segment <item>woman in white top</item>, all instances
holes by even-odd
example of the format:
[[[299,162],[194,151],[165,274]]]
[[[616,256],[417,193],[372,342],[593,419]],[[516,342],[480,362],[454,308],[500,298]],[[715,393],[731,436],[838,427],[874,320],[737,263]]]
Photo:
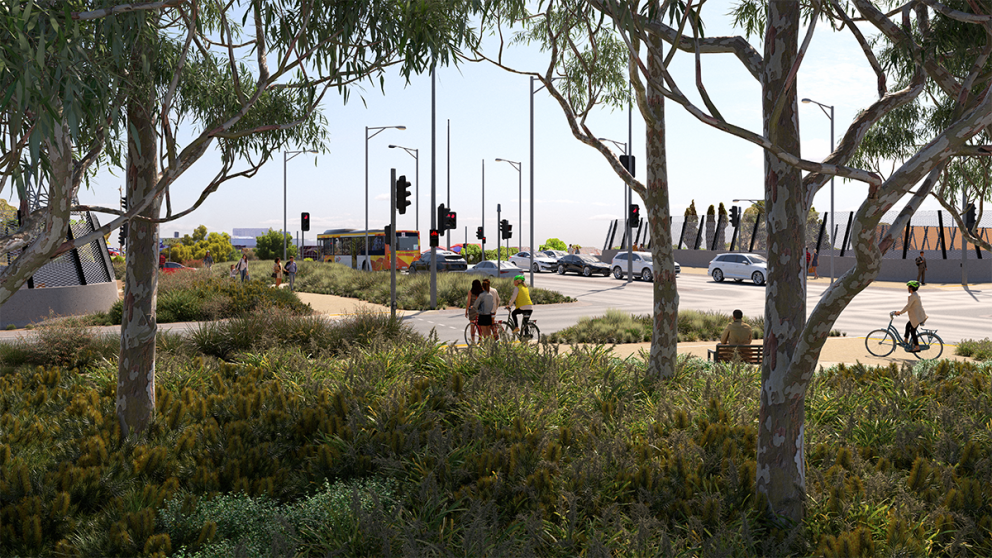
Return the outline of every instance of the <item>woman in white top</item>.
[[[910,336],[912,339],[913,347],[912,352],[919,352],[919,346],[917,332],[917,328],[926,321],[928,317],[923,309],[921,300],[917,292],[920,285],[916,280],[907,282],[907,287],[909,294],[908,301],[906,305],[902,310],[894,312],[895,316],[904,313],[908,313],[909,320],[906,325],[904,336],[905,342],[909,342]]]

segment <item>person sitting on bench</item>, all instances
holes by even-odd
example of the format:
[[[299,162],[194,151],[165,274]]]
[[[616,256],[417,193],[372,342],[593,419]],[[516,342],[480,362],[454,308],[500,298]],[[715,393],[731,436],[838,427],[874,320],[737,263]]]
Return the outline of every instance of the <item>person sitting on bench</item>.
[[[743,323],[743,312],[737,308],[733,312],[733,321],[726,327],[721,336],[720,344],[746,345],[751,344],[752,338],[752,328],[747,324]]]

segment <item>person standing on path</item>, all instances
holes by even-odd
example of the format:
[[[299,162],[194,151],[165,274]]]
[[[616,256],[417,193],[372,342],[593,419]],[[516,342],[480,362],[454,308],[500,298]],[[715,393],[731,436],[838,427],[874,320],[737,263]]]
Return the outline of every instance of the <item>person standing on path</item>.
[[[817,270],[818,262],[818,250],[815,250],[813,253],[809,268],[809,272],[813,274],[814,280],[819,278]]]
[[[478,316],[479,315],[477,310],[474,306],[474,302],[483,291],[482,283],[477,279],[472,281],[471,288],[467,296],[465,315],[470,322],[477,322]],[[475,343],[478,327],[471,327],[471,337],[472,343]]]
[[[209,251],[206,251],[206,253],[203,259],[203,262],[208,271],[212,268],[214,261]]]
[[[922,285],[926,284],[925,280],[925,276],[927,267],[927,263],[923,251],[921,251],[919,257],[915,258],[915,262],[918,268],[917,281]]]
[[[289,260],[285,267],[285,271],[287,275],[289,287],[291,292],[295,292],[294,289],[295,278],[297,271],[297,265],[295,261],[295,256],[290,256]]]
[[[482,292],[478,295],[473,303],[472,307],[476,312],[478,316],[478,323],[480,338],[489,337],[493,337],[493,314],[498,304],[493,297],[495,290],[490,291],[488,281],[485,281],[482,286],[483,288]]]

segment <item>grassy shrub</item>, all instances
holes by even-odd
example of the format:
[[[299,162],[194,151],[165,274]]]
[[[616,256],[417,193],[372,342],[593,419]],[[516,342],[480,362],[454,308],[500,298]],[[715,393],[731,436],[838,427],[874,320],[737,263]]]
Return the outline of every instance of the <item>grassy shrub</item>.
[[[298,273],[295,284],[296,291],[341,296],[359,299],[378,304],[388,305],[390,297],[390,274],[386,272],[369,272],[357,271],[339,264],[327,263],[298,262]],[[430,308],[429,273],[420,273],[412,275],[397,274],[397,303],[399,308],[410,310],[425,310]],[[471,281],[480,277],[463,273],[438,273],[437,278],[437,298],[438,308],[453,307],[464,307],[467,294],[471,287]],[[548,304],[575,301],[554,291],[534,288],[530,292],[534,304]],[[496,279],[491,281],[503,300],[508,299],[513,287],[510,279]]]
[[[458,351],[419,340],[387,343],[345,352],[343,358],[302,356],[297,346],[250,347],[237,365],[186,352],[160,354],[157,376],[156,419],[143,438],[120,441],[114,411],[115,366],[99,362],[83,374],[23,367],[0,376],[4,436],[0,443],[0,555],[127,555],[180,552],[185,555],[235,555],[256,539],[269,556],[381,555],[602,556],[987,556],[992,554],[992,437],[984,426],[992,408],[992,366],[943,361],[899,368],[838,367],[818,373],[806,397],[807,514],[803,525],[788,537],[768,518],[754,488],[760,370],[681,357],[672,379],[648,378],[644,361],[616,359],[600,346],[559,354],[553,346],[489,345]],[[251,522],[255,516],[273,518],[265,528]],[[365,505],[373,489],[384,501]],[[348,492],[350,507],[339,504]]]
[[[310,314],[312,310],[301,302],[295,294],[287,289],[271,288],[267,281],[253,280],[243,283],[204,270],[196,272],[163,274],[159,276],[157,307],[157,321],[162,323],[224,319],[265,308],[276,308],[279,312],[301,315]],[[117,301],[107,313],[105,318],[100,314],[91,319],[119,325],[122,317],[123,301]]]
[[[34,326],[34,336],[22,338],[12,343],[0,343],[0,363],[10,368],[23,365],[46,366],[56,366],[70,369],[90,366],[100,359],[115,359],[120,347],[119,339],[109,336],[102,336],[89,329],[90,322],[86,318],[74,317],[66,318],[50,318]]]
[[[604,316],[595,318],[583,317],[576,325],[548,335],[549,341],[556,343],[583,343],[606,344],[647,342],[651,340],[653,321],[651,317],[644,315],[634,316],[616,309],[608,309]],[[677,325],[679,342],[718,340],[727,324],[733,319],[730,315],[714,312],[704,312],[692,310],[683,310],[679,312]],[[763,339],[763,318],[744,317],[744,322],[752,326],[753,339]]]
[[[985,361],[992,360],[992,339],[986,338],[980,341],[972,340],[963,340],[956,346],[955,354],[973,358],[978,361]]]

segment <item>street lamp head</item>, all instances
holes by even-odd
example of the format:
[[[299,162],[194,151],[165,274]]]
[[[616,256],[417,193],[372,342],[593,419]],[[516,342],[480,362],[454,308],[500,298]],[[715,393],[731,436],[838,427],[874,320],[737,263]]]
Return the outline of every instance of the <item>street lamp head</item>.
[[[399,146],[391,144],[387,146],[389,147],[387,148],[395,148],[399,147]]]
[[[803,98],[801,101],[803,103],[807,103],[807,104],[812,102],[811,99],[807,98]]]
[[[396,129],[401,130],[406,130],[406,126],[401,125],[399,126],[395,126]]]
[[[498,162],[502,162],[505,160],[501,158],[496,158],[495,161]]]

